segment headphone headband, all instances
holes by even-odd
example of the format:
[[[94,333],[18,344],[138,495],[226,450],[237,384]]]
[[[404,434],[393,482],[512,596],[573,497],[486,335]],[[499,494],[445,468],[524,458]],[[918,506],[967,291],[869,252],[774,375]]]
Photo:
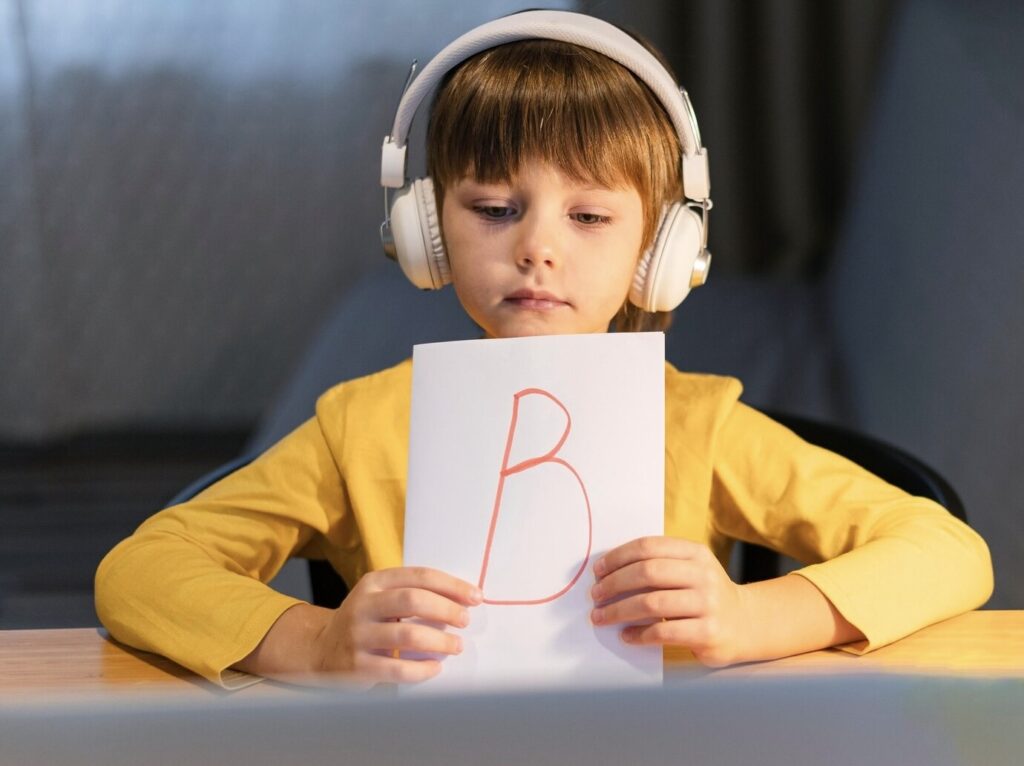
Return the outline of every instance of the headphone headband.
[[[451,280],[450,266],[443,239],[432,179],[428,177],[406,182],[406,152],[409,131],[417,109],[448,72],[473,55],[506,43],[528,39],[553,39],[598,52],[624,66],[649,87],[672,121],[681,146],[682,201],[677,198],[663,209],[652,245],[639,255],[628,300],[647,312],[674,310],[692,288],[704,283],[712,255],[706,250],[708,213],[711,207],[707,152],[701,145],[695,116],[687,94],[651,52],[623,31],[606,22],[582,14],[560,11],[528,11],[492,21],[463,34],[434,57],[414,80],[415,62],[397,108],[391,134],[385,137],[382,149],[381,182],[384,187],[385,217],[380,230],[385,253],[397,261],[411,282],[422,289],[439,289]],[[400,189],[390,202],[388,189]]]
[[[406,152],[409,130],[418,107],[449,70],[477,53],[513,41],[536,38],[557,40],[594,50],[622,64],[649,86],[666,110],[678,134],[683,152],[682,167],[684,193],[687,198],[703,203],[709,196],[709,176],[706,151],[701,145],[695,115],[687,95],[652,54],[633,38],[613,25],[593,17],[567,11],[528,11],[494,20],[463,34],[434,57],[404,92],[398,107],[390,136],[385,137],[382,149],[381,184],[388,188],[399,188],[406,184]]]

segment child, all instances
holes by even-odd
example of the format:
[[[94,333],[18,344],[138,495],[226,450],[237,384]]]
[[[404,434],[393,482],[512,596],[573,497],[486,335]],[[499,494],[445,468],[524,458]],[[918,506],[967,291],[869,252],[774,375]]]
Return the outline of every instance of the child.
[[[426,80],[449,68],[432,107],[428,132],[428,176],[397,196],[390,222],[402,267],[420,286],[439,287],[450,277],[461,304],[488,337],[628,330],[663,329],[670,310],[700,278],[707,218],[706,163],[684,101],[628,35],[588,17],[558,12],[526,12],[499,21],[502,28],[517,28],[517,40],[423,70]],[[483,597],[476,587],[444,572],[402,565],[402,535],[412,362],[331,388],[317,402],[316,415],[254,462],[186,503],[158,513],[106,556],[96,575],[97,612],[114,637],[138,648],[159,652],[221,684],[228,668],[313,683],[325,672],[371,681],[414,682],[441,672],[441,662],[398,657],[395,650],[455,654],[461,651],[460,632]],[[709,666],[772,658],[840,644],[863,652],[985,602],[993,585],[987,547],[976,534],[932,501],[911,497],[837,456],[806,444],[786,429],[738,402],[740,384],[733,379],[684,374],[666,364],[665,536],[629,541],[596,559],[593,623],[620,627],[623,640],[639,644],[686,646]],[[292,554],[327,559],[352,587],[339,609],[325,610],[277,593],[265,585]],[[742,586],[732,582],[723,567],[735,539],[764,544],[812,565],[774,580]],[[385,181],[404,180],[404,153],[388,159],[403,141],[385,142]],[[563,31],[588,33],[588,45],[565,43]],[[412,117],[400,106],[398,140]],[[592,49],[632,62],[629,68]],[[704,215],[680,203],[685,195]]]

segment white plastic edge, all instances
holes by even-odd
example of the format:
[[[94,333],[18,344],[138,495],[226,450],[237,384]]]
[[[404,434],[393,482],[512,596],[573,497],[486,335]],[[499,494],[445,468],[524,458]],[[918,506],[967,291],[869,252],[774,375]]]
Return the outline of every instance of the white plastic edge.
[[[406,153],[407,146],[399,146],[387,135],[383,141],[381,159],[381,186],[388,188],[401,188],[405,183]]]
[[[710,178],[707,149],[701,148],[697,153],[690,155],[684,155],[682,161],[683,188],[684,194],[687,198],[697,201],[707,200],[710,196]]]

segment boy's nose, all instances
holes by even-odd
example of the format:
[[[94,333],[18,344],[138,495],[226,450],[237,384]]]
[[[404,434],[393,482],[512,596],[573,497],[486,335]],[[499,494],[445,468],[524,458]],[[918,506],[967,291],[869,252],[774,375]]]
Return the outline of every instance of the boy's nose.
[[[560,248],[557,229],[557,221],[547,219],[540,215],[525,217],[521,225],[521,235],[517,244],[516,262],[519,267],[525,269],[543,266],[550,268],[556,267],[560,260]]]

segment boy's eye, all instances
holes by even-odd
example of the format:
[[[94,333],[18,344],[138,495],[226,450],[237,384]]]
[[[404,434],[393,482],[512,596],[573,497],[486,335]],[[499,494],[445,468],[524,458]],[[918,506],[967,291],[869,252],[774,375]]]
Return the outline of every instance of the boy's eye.
[[[485,219],[490,220],[499,221],[509,217],[514,213],[514,209],[506,206],[488,205],[473,206],[473,211]]]
[[[575,213],[573,216],[579,223],[590,226],[610,223],[611,217],[589,212],[582,212],[580,213]]]

